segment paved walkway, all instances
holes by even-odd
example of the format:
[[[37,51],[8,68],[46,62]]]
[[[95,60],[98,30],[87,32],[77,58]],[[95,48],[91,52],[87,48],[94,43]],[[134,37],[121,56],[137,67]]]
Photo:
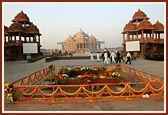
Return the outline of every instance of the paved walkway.
[[[1,109],[7,112],[8,111],[23,111],[21,112],[28,111],[43,111],[50,112],[48,111],[61,112],[74,112],[78,111],[78,112],[82,111],[97,112],[95,111],[104,112],[111,112],[134,111],[158,111],[162,112],[165,111],[164,104],[164,100],[144,101],[121,102],[111,103],[101,103],[81,104],[76,104],[78,105],[72,104],[60,104],[54,105],[56,104],[50,105],[37,105],[39,104],[33,105],[18,105],[8,104],[5,97],[4,105],[5,106]],[[87,60],[58,60],[50,62],[45,62],[44,58],[41,60],[34,63],[27,63],[26,61],[22,61],[4,62],[4,74],[3,78],[4,78],[3,82],[11,82],[21,78],[34,72],[43,68],[45,68],[49,66],[47,65],[53,64],[57,66],[61,66],[82,65],[102,65],[103,63],[104,62],[99,62]],[[140,70],[144,72],[159,76],[160,77],[164,77],[164,69],[165,71],[164,64],[166,64],[162,61],[156,61],[146,60],[141,58],[139,59],[133,60],[132,64],[130,66],[129,64],[126,66]]]

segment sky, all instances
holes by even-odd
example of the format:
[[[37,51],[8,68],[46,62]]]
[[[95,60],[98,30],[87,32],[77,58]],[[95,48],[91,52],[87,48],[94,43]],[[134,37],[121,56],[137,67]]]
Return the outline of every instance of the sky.
[[[41,42],[42,48],[49,49],[60,49],[61,46],[56,43],[65,41],[68,36],[76,34],[81,29],[89,35],[93,34],[99,41],[105,41],[104,48],[113,48],[122,46],[123,36],[121,33],[124,27],[132,18],[134,14],[139,9],[143,11],[150,19],[149,20],[153,25],[157,20],[166,26],[165,24],[166,22],[166,3],[164,2],[136,2],[137,3],[132,2],[128,3],[121,2],[115,3],[117,2],[108,2],[104,3],[100,2],[86,3],[87,2],[73,3],[74,2],[69,3],[65,2],[66,3],[60,2],[61,3],[56,2],[52,3],[34,2],[15,3],[9,2],[3,2],[2,7],[2,26],[7,26],[9,27],[12,23],[12,21],[17,14],[23,10],[24,13],[26,13],[30,20],[34,24],[38,27],[41,34]]]

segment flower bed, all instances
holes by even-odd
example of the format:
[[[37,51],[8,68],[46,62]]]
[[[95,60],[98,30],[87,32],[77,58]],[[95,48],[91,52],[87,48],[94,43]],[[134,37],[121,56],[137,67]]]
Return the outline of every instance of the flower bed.
[[[55,70],[55,69],[54,65],[50,65],[49,68],[49,72],[50,72],[47,78],[52,82],[49,84],[56,85],[74,85],[87,84],[106,83],[117,83],[121,82],[121,79],[122,77],[120,73],[117,69],[112,69],[108,68],[108,69],[104,67],[74,67],[76,68],[68,67],[61,67],[58,72],[54,72]]]

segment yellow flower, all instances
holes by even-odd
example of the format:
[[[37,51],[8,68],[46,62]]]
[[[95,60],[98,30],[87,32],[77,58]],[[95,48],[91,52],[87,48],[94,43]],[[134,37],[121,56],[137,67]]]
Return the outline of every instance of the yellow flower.
[[[7,97],[8,95],[8,97],[12,96],[12,93],[8,93]]]
[[[5,87],[8,87],[9,85],[9,83],[5,83]]]
[[[67,79],[69,76],[67,74],[63,74],[61,75],[63,79]]]

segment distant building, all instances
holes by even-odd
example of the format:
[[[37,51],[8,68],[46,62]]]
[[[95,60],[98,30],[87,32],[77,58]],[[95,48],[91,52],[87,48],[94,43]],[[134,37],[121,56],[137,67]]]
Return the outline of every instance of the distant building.
[[[101,49],[101,47],[102,49],[101,44],[105,44],[104,43],[103,41],[99,41],[92,35],[90,36],[81,29],[79,30],[81,31],[77,32],[74,36],[69,35],[64,42],[57,43],[62,45],[62,47],[61,51],[64,52],[82,52],[80,53],[88,52],[92,50],[95,50],[96,51]]]
[[[139,41],[140,43],[140,51],[136,52],[139,57],[152,56],[156,54],[163,55],[164,55],[164,28],[163,24],[158,21],[157,20],[155,24],[152,24],[149,20],[149,19],[145,13],[139,9],[138,10],[138,11],[133,14],[132,20],[131,20],[127,23],[123,29],[122,33],[123,35],[123,40],[124,52],[126,52],[126,42],[129,41]]]
[[[40,50],[41,45],[40,44],[40,39],[41,33],[40,35],[39,30],[36,25],[35,25],[31,22],[30,21],[28,16],[22,11],[16,15],[12,21],[13,22],[9,27],[5,26],[4,27],[4,54],[5,60],[22,60],[26,59],[27,54],[24,54],[23,51],[23,43],[36,43],[37,49],[37,53],[29,54],[28,55],[32,57],[37,57],[41,55]],[[30,48],[31,50],[31,47]]]
[[[48,56],[53,55],[53,50],[51,49],[40,49],[40,53],[41,52],[43,56]]]

